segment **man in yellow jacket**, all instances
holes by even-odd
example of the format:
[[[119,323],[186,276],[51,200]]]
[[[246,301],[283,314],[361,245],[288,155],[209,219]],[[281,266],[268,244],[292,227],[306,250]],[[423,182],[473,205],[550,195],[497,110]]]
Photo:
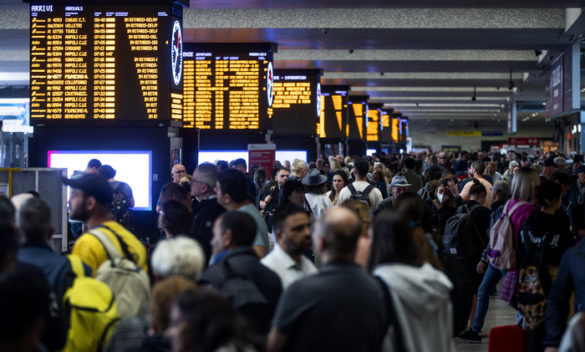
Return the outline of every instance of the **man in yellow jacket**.
[[[103,246],[96,237],[87,232],[97,227],[107,236],[119,251],[123,253],[119,238],[125,242],[131,255],[139,267],[147,272],[147,260],[146,249],[134,235],[113,219],[110,206],[113,200],[113,188],[104,177],[98,174],[86,174],[74,179],[67,179],[63,182],[71,187],[69,202],[70,219],[84,221],[84,234],[77,239],[72,250],[72,254],[79,256],[84,262],[92,268],[94,277],[101,263],[109,259]]]

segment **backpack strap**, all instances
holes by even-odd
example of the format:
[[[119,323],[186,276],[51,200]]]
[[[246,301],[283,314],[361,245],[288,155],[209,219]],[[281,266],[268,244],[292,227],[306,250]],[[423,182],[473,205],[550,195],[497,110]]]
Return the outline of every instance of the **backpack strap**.
[[[81,258],[75,255],[68,255],[67,258],[68,259],[71,266],[71,268],[76,277],[83,277],[85,276],[85,272]]]
[[[136,263],[137,261],[129,250],[128,246],[124,240],[110,227],[104,224],[101,225],[97,227],[100,228],[98,227],[104,228],[111,232],[117,239],[123,252],[125,258]]]
[[[388,285],[378,276],[374,276],[377,282],[381,289],[383,294],[386,307],[386,311],[388,315],[388,325],[392,327],[394,332],[393,341],[395,351],[400,352],[406,351],[404,344],[401,326],[395,311],[394,305],[390,294]]]
[[[355,188],[351,182],[347,187],[351,194],[352,195],[353,195],[357,192]]]
[[[92,235],[101,243],[108,258],[112,263],[117,259],[122,258],[122,256],[117,249],[114,244],[106,234],[99,230],[99,227],[93,229],[88,232]]]
[[[504,212],[508,217],[512,216],[512,215],[520,206],[525,204],[529,204],[528,202],[524,201],[520,201],[514,205],[511,209],[507,209],[510,201],[508,201],[505,206],[504,211]]]
[[[363,194],[367,196],[368,196],[371,191],[375,188],[375,186],[371,184],[370,184],[364,189]]]

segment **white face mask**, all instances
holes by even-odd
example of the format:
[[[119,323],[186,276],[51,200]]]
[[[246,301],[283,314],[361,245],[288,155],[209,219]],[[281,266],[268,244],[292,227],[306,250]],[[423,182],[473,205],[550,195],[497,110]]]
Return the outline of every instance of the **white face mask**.
[[[438,193],[437,196],[439,203],[442,203],[443,197],[444,199],[444,194],[440,193]]]

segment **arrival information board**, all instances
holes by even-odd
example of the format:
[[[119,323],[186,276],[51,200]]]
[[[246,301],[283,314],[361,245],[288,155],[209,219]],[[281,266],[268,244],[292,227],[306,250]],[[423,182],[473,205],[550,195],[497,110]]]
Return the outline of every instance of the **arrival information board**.
[[[317,132],[320,138],[335,138],[340,139],[346,137],[345,128],[347,122],[348,106],[348,92],[350,88],[349,86],[323,86],[320,99],[320,107],[321,109],[319,122],[317,126]]]
[[[304,134],[309,135],[315,133],[315,127],[319,119],[320,109],[320,101],[319,97],[321,92],[320,79],[321,70],[303,70],[286,69],[282,70],[275,70],[273,88],[274,93],[272,107],[268,108],[268,117],[271,121],[272,128],[275,134]]]
[[[274,46],[270,44],[254,44],[250,45],[236,44],[185,44],[184,59],[185,71],[183,127],[187,127],[210,130],[261,130],[269,128],[267,110],[272,104],[273,96],[273,72],[272,61]]]
[[[366,134],[366,140],[369,142],[376,142],[380,141],[381,117],[381,109],[384,104],[374,104],[370,103],[368,106],[368,112]]]
[[[114,11],[111,6],[71,5],[31,2],[30,43],[31,121],[65,120],[182,120],[182,9],[169,6],[116,6]]]
[[[365,139],[366,137],[365,133],[366,125],[366,121],[368,114],[368,102],[369,96],[350,96],[348,104],[349,104],[349,110],[348,121],[346,127],[346,136],[351,139]]]

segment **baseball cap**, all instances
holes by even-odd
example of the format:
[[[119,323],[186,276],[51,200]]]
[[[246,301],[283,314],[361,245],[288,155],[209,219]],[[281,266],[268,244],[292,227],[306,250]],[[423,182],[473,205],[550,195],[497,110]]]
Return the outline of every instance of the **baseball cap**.
[[[577,174],[581,173],[585,173],[585,165],[580,165],[577,170]]]
[[[105,177],[99,174],[84,174],[78,177],[69,179],[64,178],[63,183],[73,188],[82,190],[86,196],[93,196],[100,203],[104,205],[109,205],[113,200],[113,189]]]
[[[412,185],[408,183],[408,182],[404,176],[398,175],[399,176],[394,176],[390,185],[392,187],[408,187]]]

